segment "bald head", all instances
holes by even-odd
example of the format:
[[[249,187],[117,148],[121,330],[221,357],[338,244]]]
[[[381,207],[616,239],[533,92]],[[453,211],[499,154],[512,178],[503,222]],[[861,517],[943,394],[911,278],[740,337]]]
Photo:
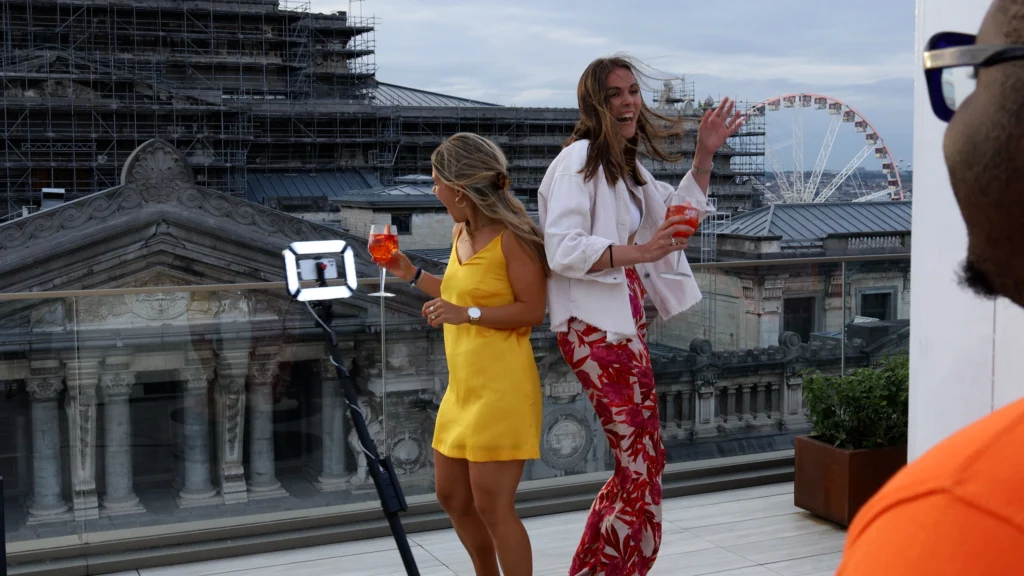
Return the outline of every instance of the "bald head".
[[[991,6],[979,35],[979,43],[989,43],[981,41],[986,31],[986,24],[999,29],[992,32],[999,34],[1000,39],[993,43],[1024,44],[1024,0],[996,0]]]
[[[1024,195],[1020,191],[1019,175],[1024,171],[1024,61],[1011,61],[978,70],[976,89],[957,110],[946,132],[944,147],[951,182],[968,230],[968,255],[962,280],[980,294],[1005,296],[1024,307],[1024,260],[1018,257],[1024,250],[1024,227],[1021,222],[1024,211]],[[1024,44],[1024,0],[996,0],[990,8],[978,33],[977,44]]]

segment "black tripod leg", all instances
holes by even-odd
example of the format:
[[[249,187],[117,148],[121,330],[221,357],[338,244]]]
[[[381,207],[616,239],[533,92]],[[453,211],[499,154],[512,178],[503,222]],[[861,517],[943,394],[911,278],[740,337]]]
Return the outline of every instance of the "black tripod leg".
[[[385,514],[408,576],[419,576],[418,568],[398,513],[407,510],[406,502],[394,470],[389,460],[380,458],[361,412],[357,407],[357,398],[348,375],[340,362],[335,345],[332,354],[337,373],[348,408],[348,412],[367,460],[367,467],[374,482]]]

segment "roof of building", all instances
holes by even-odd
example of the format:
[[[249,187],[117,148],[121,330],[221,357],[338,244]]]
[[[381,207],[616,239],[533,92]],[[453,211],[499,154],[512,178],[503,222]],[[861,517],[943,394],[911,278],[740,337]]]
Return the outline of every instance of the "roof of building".
[[[371,189],[351,192],[331,199],[331,204],[338,206],[372,208],[403,208],[407,209],[424,208],[442,208],[443,204],[439,201],[433,192],[432,181],[431,185],[399,184]]]
[[[431,188],[433,184],[433,179],[431,176],[422,174],[411,174],[394,178],[394,182],[404,184],[424,184]]]
[[[371,172],[364,170],[346,170],[342,171],[300,174],[270,173],[250,173],[247,178],[247,188],[246,199],[257,204],[266,204],[266,199],[287,198],[337,198],[354,192],[383,187],[381,183]]]
[[[447,264],[450,258],[451,252],[451,247],[447,248],[427,249],[419,249],[409,250],[408,253],[440,263]]]
[[[495,107],[500,105],[406,87],[378,82],[373,90],[372,97],[377,105],[388,106],[433,107]]]
[[[911,232],[911,202],[840,202],[797,204],[775,204],[736,216],[716,231],[721,234],[746,236],[780,237],[782,245],[822,241],[827,236],[875,232]]]

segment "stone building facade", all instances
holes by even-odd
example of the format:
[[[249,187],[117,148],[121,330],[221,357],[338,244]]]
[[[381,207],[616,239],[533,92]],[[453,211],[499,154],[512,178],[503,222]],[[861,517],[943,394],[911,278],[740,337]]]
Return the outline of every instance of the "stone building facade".
[[[120,186],[0,226],[0,377],[7,393],[0,405],[0,471],[6,479],[9,551],[16,553],[68,545],[60,537],[97,532],[130,550],[133,531],[165,534],[264,519],[270,513],[310,513],[334,506],[377,501],[353,436],[321,336],[304,306],[288,299],[281,282],[281,249],[297,240],[342,239],[354,244],[360,278],[375,278],[377,270],[366,255],[365,240],[197,186],[187,163],[173,146],[157,139],[138,148],[124,167]],[[867,365],[905,345],[908,327],[895,325],[868,340],[807,342],[788,331],[754,347],[720,351],[710,340],[697,338],[683,345],[655,341],[651,345],[669,462],[789,448],[793,435],[807,430],[799,375],[808,367],[837,372],[844,350],[846,368]],[[434,416],[447,382],[442,333],[427,327],[418,314],[425,298],[400,282],[390,282],[393,297],[384,310],[387,344],[382,350],[380,301],[361,293],[333,304],[336,329],[377,444],[392,458],[408,495],[431,493],[434,482],[431,444]],[[602,430],[578,382],[560,357],[552,332],[541,326],[533,336],[545,396],[541,459],[529,463],[523,479],[538,480],[609,470],[611,461]],[[443,272],[440,262],[417,259],[428,271]]]

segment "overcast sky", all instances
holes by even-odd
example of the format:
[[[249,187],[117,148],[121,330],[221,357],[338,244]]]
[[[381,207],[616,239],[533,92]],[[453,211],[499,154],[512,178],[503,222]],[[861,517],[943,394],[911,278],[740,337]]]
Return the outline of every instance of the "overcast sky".
[[[684,75],[695,83],[698,98],[729,96],[755,101],[791,92],[816,92],[840,99],[857,109],[875,126],[897,158],[911,159],[914,67],[914,0],[859,0],[852,2],[813,0],[729,0],[722,2],[683,0],[610,1],[606,0],[368,0],[353,4],[352,14],[376,17],[378,80],[501,104],[524,106],[576,106],[575,88],[581,72],[594,57],[625,51],[669,75]],[[840,169],[860,148],[864,140],[851,130],[843,130],[828,164]],[[823,138],[826,114],[806,121],[805,163],[812,165]],[[348,0],[311,0],[312,11],[348,10]],[[787,118],[775,128],[788,131],[791,123]],[[786,139],[776,131],[773,141]]]

